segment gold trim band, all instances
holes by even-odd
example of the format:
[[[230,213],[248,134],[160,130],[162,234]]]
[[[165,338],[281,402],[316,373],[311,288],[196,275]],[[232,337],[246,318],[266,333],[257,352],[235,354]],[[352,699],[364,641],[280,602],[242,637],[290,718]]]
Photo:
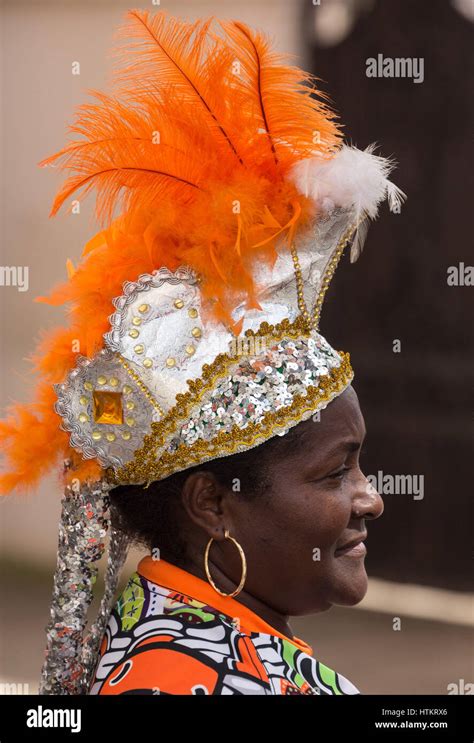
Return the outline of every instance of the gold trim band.
[[[223,361],[217,357],[213,365],[204,370],[203,378],[194,381],[189,393],[177,396],[177,403],[162,420],[152,423],[152,431],[144,437],[143,446],[135,452],[134,458],[115,473],[109,473],[114,484],[137,483],[150,483],[209,460],[229,455],[255,447],[278,433],[287,429],[308,418],[342,392],[352,380],[354,375],[350,362],[350,354],[340,351],[341,364],[320,378],[318,386],[308,386],[306,395],[296,394],[291,405],[266,413],[260,422],[249,422],[245,428],[240,428],[236,423],[229,432],[220,432],[212,439],[208,441],[201,439],[190,445],[183,442],[173,451],[162,451],[166,442],[175,431],[179,423],[189,415],[189,411],[198,403],[203,394],[222,373],[222,369],[214,376],[212,369],[215,365],[219,366]]]

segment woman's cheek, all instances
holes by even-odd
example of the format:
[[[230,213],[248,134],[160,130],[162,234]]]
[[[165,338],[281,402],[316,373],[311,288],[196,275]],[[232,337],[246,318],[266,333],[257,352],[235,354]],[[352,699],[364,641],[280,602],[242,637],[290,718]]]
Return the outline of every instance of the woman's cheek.
[[[318,506],[313,518],[313,523],[317,523],[320,548],[332,553],[334,547],[339,541],[351,518],[351,503],[350,498],[341,486],[340,488],[323,491],[325,495],[318,500]]]

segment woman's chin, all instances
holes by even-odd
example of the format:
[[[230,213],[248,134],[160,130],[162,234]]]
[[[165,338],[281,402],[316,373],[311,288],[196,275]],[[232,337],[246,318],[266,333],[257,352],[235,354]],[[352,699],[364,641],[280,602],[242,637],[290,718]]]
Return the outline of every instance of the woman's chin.
[[[335,586],[334,599],[332,603],[343,606],[352,606],[358,604],[366,595],[368,587],[368,577],[363,565],[356,575],[346,577]]]

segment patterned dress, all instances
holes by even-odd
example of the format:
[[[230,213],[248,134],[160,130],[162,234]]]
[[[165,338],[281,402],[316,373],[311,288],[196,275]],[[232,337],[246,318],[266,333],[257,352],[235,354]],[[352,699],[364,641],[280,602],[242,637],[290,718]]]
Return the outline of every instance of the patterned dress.
[[[357,688],[349,681],[314,658],[312,648],[300,638],[287,638],[234,598],[221,596],[205,581],[170,563],[147,556],[141,560],[113,609],[101,645],[99,658],[89,692],[93,695],[138,694],[208,695],[237,694],[270,695],[301,694],[360,694]]]

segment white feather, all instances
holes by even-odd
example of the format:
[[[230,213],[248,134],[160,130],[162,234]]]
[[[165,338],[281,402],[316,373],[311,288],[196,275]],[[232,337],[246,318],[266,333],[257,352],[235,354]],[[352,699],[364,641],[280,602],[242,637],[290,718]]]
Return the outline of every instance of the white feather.
[[[301,160],[293,166],[290,176],[301,193],[317,202],[323,212],[329,213],[338,207],[355,210],[355,218],[358,224],[351,247],[350,260],[354,263],[362,252],[370,220],[377,216],[379,204],[387,199],[391,211],[399,212],[401,205],[406,198],[406,194],[387,178],[397,164],[391,159],[373,154],[376,144],[371,144],[363,151],[355,147],[344,145],[332,159],[326,160],[317,157]]]
[[[337,207],[349,208],[354,206],[359,217],[366,215],[373,219],[377,216],[379,204],[387,198],[391,211],[397,211],[407,196],[387,178],[395,166],[394,160],[373,154],[376,144],[371,144],[363,151],[355,147],[344,145],[332,159],[326,160],[317,157],[304,159],[294,165],[290,176],[300,191],[317,202],[327,212]]]

